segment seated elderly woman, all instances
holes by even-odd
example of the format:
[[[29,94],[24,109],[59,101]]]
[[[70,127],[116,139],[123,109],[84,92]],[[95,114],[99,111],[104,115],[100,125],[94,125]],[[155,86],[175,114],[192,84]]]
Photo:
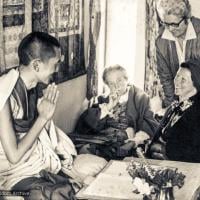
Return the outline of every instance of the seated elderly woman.
[[[158,140],[153,143],[150,148],[150,152],[152,157],[158,159],[167,159],[179,161],[192,162],[200,162],[200,120],[199,122],[200,116],[200,60],[190,60],[182,64],[175,78],[175,91],[179,98],[179,102],[174,103],[169,107],[167,112],[164,116],[163,121],[155,136]]]
[[[128,84],[128,77],[125,69],[119,65],[115,65],[105,69],[103,73],[103,80],[110,90],[110,94],[107,96],[100,96],[95,100],[98,102],[94,102],[88,108],[81,116],[77,124],[76,128],[76,132],[80,134],[101,135],[109,137],[110,135],[118,137],[116,141],[111,144],[102,146],[100,145],[89,145],[85,146],[84,150],[81,148],[81,152],[89,150],[90,152],[95,154],[100,155],[108,159],[118,159],[128,156],[133,155],[133,149],[142,144],[147,140],[153,136],[155,131],[157,127],[157,124],[153,117],[153,113],[150,109],[148,96],[142,91],[136,87]]]

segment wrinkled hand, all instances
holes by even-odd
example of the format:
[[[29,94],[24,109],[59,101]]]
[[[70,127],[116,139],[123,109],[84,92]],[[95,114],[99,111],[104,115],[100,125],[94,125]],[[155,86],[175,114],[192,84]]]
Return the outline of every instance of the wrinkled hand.
[[[101,110],[101,114],[100,119],[101,119],[108,115],[111,117],[113,117],[112,109],[116,106],[119,101],[119,95],[118,97],[117,93],[110,93],[109,98],[109,102],[107,103],[100,104],[99,106]]]
[[[54,82],[53,84],[50,84],[47,88],[44,95],[41,100],[39,104],[37,105],[37,109],[40,117],[41,117],[48,121],[49,120],[51,119],[54,113],[56,107],[56,103],[59,95],[59,91],[57,89],[57,84],[56,86]]]
[[[166,112],[166,108],[163,108],[159,110],[159,112],[158,110],[156,114],[160,116],[164,116],[165,112]]]
[[[109,103],[107,104],[108,110],[110,110],[114,108],[117,104],[119,101],[119,95],[118,97],[117,93],[111,93],[109,96]]]
[[[139,144],[144,144],[145,141],[151,138],[149,136],[146,132],[142,131],[138,131],[135,136],[134,138],[126,140],[125,142],[131,141],[135,142],[136,146],[141,145]]]

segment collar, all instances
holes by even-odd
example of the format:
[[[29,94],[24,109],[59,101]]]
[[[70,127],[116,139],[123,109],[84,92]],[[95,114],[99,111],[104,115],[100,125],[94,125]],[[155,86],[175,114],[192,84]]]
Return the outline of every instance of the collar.
[[[119,103],[123,103],[128,101],[129,92],[130,86],[128,86],[127,89],[126,93],[120,97],[119,102]]]
[[[194,27],[191,21],[192,20],[189,20],[188,25],[186,32],[185,40],[197,39],[195,38],[197,38],[196,31],[195,33]],[[165,28],[163,33],[161,37],[162,39],[173,40],[171,41],[176,41],[176,39],[170,31],[166,28]]]
[[[180,107],[182,111],[184,111],[188,108],[193,105],[193,101],[190,99],[186,99],[188,100],[184,100],[181,104],[180,102],[181,106]]]

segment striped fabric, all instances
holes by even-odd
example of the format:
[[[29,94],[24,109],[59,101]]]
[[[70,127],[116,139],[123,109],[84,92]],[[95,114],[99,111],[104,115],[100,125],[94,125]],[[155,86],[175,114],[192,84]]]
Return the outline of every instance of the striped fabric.
[[[53,122],[51,120],[50,126],[43,128],[38,138],[30,149],[26,153],[20,161],[16,164],[11,164],[8,160],[6,156],[3,148],[0,141],[0,189],[8,190],[12,188],[16,183],[25,178],[34,176],[38,178],[40,170],[45,169],[53,173],[57,173],[62,167],[66,168],[70,168],[73,162],[73,156],[77,155],[75,148],[72,142],[61,130],[54,126]],[[23,117],[24,113],[21,105],[19,105],[12,95],[10,99],[13,118],[18,118],[19,119]],[[9,80],[9,77],[16,81],[18,80],[12,76],[15,75],[18,77],[18,73],[14,73],[12,69],[10,77],[10,73],[6,74],[4,79],[0,79],[0,85],[3,89],[6,86],[8,87],[11,82],[13,83],[13,81]],[[62,154],[65,160],[63,167],[57,153]],[[18,139],[20,139],[27,133],[16,133]],[[10,96],[5,94],[6,90],[3,90],[3,95],[8,98]],[[10,93],[11,89],[6,91]],[[4,84],[2,84],[2,80],[4,80]],[[14,87],[15,83],[11,85]],[[2,91],[0,87],[0,94]],[[5,82],[7,79],[7,85]]]
[[[49,130],[43,129],[40,135],[38,140],[36,141],[32,147],[17,164],[13,164],[9,163],[3,150],[2,146],[0,144],[0,161],[1,165],[0,172],[0,189],[5,189],[10,190],[16,183],[25,178],[34,176],[37,177],[39,176],[39,172],[43,169],[45,169],[55,174],[63,168],[71,168],[73,161],[73,155],[76,155],[76,151],[73,144],[69,138],[57,128],[54,125],[52,121]],[[61,150],[65,159],[64,163],[64,167],[56,153],[58,148],[60,154]],[[59,134],[62,141],[60,144],[58,139],[57,134]],[[58,145],[63,144],[63,140],[66,143],[61,147]]]

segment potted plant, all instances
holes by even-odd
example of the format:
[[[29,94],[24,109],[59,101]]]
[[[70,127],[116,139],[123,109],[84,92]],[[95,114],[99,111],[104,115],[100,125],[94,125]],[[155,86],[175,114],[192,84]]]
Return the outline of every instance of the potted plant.
[[[174,200],[173,188],[176,186],[180,189],[184,184],[185,175],[177,170],[177,169],[165,167],[152,166],[144,163],[136,162],[132,160],[127,168],[128,172],[133,179],[133,183],[136,189],[132,192],[143,194],[143,199],[146,200],[155,200],[153,199],[160,200]]]

